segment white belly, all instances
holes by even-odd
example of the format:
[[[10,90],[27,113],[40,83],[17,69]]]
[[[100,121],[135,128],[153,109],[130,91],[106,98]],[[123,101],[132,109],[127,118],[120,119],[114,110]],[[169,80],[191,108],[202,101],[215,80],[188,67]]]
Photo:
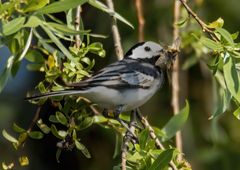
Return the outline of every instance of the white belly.
[[[132,88],[128,90],[123,90],[119,91],[112,89],[107,88],[103,86],[101,86],[95,87],[90,89],[92,90],[87,90],[81,95],[89,99],[94,103],[98,104],[100,107],[112,110],[116,108],[117,106],[122,105],[123,107],[123,111],[129,111],[141,106],[142,105],[148,101],[155,93],[159,88],[161,84],[162,81],[156,80],[156,82],[154,86],[148,89],[136,88]]]

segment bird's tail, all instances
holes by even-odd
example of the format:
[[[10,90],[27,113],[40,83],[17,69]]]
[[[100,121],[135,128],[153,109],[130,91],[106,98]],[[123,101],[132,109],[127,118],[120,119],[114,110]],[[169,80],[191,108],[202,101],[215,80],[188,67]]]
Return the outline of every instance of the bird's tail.
[[[24,98],[26,99],[24,100],[36,100],[44,98],[59,96],[72,95],[81,94],[81,90],[67,89],[59,91],[48,92],[43,94],[34,95],[29,97]]]

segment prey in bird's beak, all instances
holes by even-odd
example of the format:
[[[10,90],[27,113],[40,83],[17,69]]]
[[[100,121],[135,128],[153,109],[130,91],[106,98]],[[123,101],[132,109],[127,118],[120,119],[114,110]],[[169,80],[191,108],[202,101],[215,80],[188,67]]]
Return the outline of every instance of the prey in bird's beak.
[[[162,49],[159,55],[160,55],[160,56],[156,62],[155,65],[160,67],[160,68],[168,70],[168,71],[171,70],[172,67],[176,57],[177,57],[179,52],[180,42],[179,38],[177,39],[176,39],[172,45],[173,46],[168,46]]]
[[[156,62],[155,65],[160,67],[162,69],[166,69],[167,73],[168,81],[169,79],[169,84],[171,84],[171,71],[173,67],[174,62],[180,51],[180,38],[178,38],[173,42],[172,46],[168,46],[164,48],[163,49],[160,53],[160,57],[159,58]]]

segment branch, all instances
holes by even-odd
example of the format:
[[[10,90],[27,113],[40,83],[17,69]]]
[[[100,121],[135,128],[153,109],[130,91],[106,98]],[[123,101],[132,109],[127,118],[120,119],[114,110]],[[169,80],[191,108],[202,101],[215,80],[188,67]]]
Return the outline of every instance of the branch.
[[[79,5],[78,7],[77,5],[75,20],[75,30],[78,31],[80,30],[80,24],[81,12],[82,8],[81,10],[81,5]],[[76,48],[80,48],[81,42],[80,35],[76,35],[75,38],[75,42],[76,40],[75,44]]]
[[[139,42],[144,41],[144,32],[145,20],[143,14],[142,4],[142,0],[135,0],[135,7],[137,12],[138,22],[138,40],[141,41]]]
[[[180,59],[178,55],[177,53],[177,55],[173,66],[172,77],[172,105],[174,114],[177,114],[180,110],[180,102],[181,98],[180,93]],[[180,5],[181,5],[179,1],[175,1],[174,6],[174,19],[173,24],[174,22],[173,37],[173,43],[179,36],[179,27],[175,24],[178,23],[180,16]],[[182,153],[182,138],[181,131],[178,131],[176,134],[176,148]],[[183,154],[178,154],[178,160],[182,160],[182,155]],[[180,49],[175,49],[178,50]]]
[[[119,32],[117,25],[117,21],[115,17],[112,17],[112,30],[114,42],[115,50],[118,60],[121,60],[123,57],[124,56],[122,48],[120,35]],[[113,12],[114,10],[114,6],[112,0],[106,0],[108,6]]]
[[[165,148],[161,142],[157,137],[153,129],[150,125],[146,118],[142,116],[140,109],[138,107],[137,111],[137,115],[143,126],[149,130],[150,136],[153,140],[155,140],[156,147],[159,149],[165,150]],[[173,161],[170,161],[169,165],[170,165],[173,170],[177,170],[177,168]]]
[[[123,138],[123,142],[121,150],[122,150],[121,159],[122,159],[121,166],[121,170],[126,170],[126,158],[128,150],[128,144],[131,140],[132,136],[133,133],[134,135],[135,128],[134,124],[136,120],[135,116],[136,117],[135,113],[136,114],[137,113],[133,112],[131,113],[131,117],[129,125],[130,133],[128,130],[126,133],[124,137]]]
[[[31,123],[27,131],[29,134],[32,130],[32,129],[36,123],[39,117],[41,109],[41,106],[38,106],[38,107],[33,118]]]
[[[209,28],[205,22],[200,19],[197,15],[187,4],[185,0],[179,0],[180,2],[184,7],[187,11],[189,15],[193,17],[198,23],[201,27],[203,31],[204,32],[206,32],[214,39],[212,40],[219,41],[219,38],[214,34],[213,30],[209,29]]]

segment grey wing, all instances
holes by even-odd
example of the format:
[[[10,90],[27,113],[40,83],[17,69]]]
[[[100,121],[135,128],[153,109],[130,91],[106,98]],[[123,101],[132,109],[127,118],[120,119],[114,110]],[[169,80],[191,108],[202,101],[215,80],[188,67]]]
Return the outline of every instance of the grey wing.
[[[138,88],[136,87],[146,88],[150,87],[153,83],[154,81],[154,77],[145,74],[137,70],[131,69],[129,69],[124,62],[119,61],[106,67],[98,72],[92,77],[78,83],[74,83],[70,85],[69,86],[77,88],[88,88],[96,86],[103,86],[113,88],[124,88],[122,87],[131,88]]]
[[[133,71],[135,72],[121,74],[120,76],[122,81],[126,82],[128,84],[131,86],[135,86],[143,88],[148,88],[152,86],[154,82],[154,77],[149,75],[147,75],[143,73],[138,71]]]

